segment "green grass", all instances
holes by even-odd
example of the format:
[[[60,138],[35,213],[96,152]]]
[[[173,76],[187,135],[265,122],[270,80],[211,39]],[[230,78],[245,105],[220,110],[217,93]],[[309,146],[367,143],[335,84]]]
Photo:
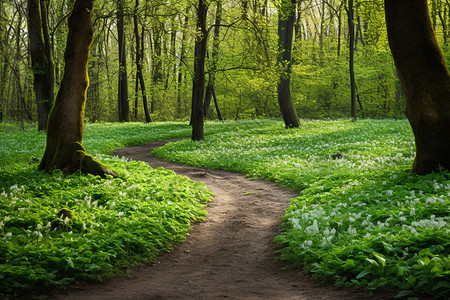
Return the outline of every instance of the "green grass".
[[[369,289],[396,288],[401,296],[416,294],[428,294],[440,299],[450,296],[449,221],[450,173],[444,172],[422,176],[413,175],[408,172],[415,154],[413,138],[408,122],[404,120],[362,120],[353,123],[347,120],[331,121],[303,121],[301,128],[285,130],[277,119],[260,121],[241,122],[231,131],[211,135],[203,142],[182,141],[164,146],[156,151],[156,155],[166,159],[204,167],[238,171],[257,178],[267,178],[284,186],[300,190],[300,196],[293,200],[283,219],[283,233],[275,239],[280,245],[279,258],[288,261],[291,265],[304,268],[320,279],[332,280],[338,285],[350,285]],[[332,159],[338,150],[342,155],[342,159]]]
[[[449,223],[450,172],[443,172],[419,177],[408,172],[414,157],[413,135],[406,120],[312,121],[303,119],[301,128],[285,130],[280,120],[255,120],[234,122],[208,122],[206,126],[206,141],[196,142],[186,140],[168,144],[154,152],[162,158],[208,168],[238,171],[257,178],[266,178],[287,187],[299,190],[301,195],[293,200],[283,219],[283,233],[275,239],[280,246],[279,258],[304,269],[320,279],[333,281],[338,285],[350,285],[368,289],[397,289],[400,296],[431,295],[437,299],[445,299],[450,294]],[[88,152],[119,173],[120,178],[103,180],[90,176],[70,176],[65,178],[59,173],[48,175],[36,171],[37,162],[32,157],[41,158],[45,143],[45,134],[37,133],[34,127],[19,130],[0,123],[0,177],[0,263],[0,290],[12,292],[38,286],[63,285],[80,279],[107,276],[137,261],[152,259],[159,250],[170,249],[171,244],[182,240],[191,221],[201,220],[205,214],[202,204],[210,199],[210,193],[202,186],[164,170],[154,170],[141,163],[125,161],[108,155],[114,148],[156,140],[189,136],[191,128],[182,123],[130,124],[99,123],[86,126],[84,145]],[[55,220],[58,211],[66,206],[76,214],[73,220]],[[332,159],[338,150],[342,155],[342,159]]]
[[[159,168],[153,169],[143,162],[134,162],[107,155],[112,149],[135,143],[142,143],[152,140],[179,137],[189,133],[189,127],[182,124],[106,124],[87,125],[85,144],[88,151],[118,173],[119,177],[102,180],[98,177],[77,174],[63,177],[59,170],[49,175],[37,170],[38,160],[33,158],[41,158],[45,144],[45,134],[37,132],[34,126],[22,130],[18,130],[6,124],[0,124],[2,143],[0,147],[1,162],[0,167],[0,298],[24,294],[29,291],[63,286],[81,280],[98,280],[126,270],[129,266],[141,261],[151,261],[160,251],[169,251],[173,244],[183,241],[191,223],[203,220],[206,214],[205,205],[213,197],[203,184],[194,182],[173,172]],[[72,216],[60,215],[60,211],[65,209],[71,212]]]

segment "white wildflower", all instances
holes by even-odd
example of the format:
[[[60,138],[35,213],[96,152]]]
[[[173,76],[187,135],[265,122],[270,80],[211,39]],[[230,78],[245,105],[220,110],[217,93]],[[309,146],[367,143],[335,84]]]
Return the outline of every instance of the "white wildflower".
[[[357,231],[356,228],[352,228],[352,226],[350,225],[347,231],[348,234],[352,236],[356,236],[357,235]]]

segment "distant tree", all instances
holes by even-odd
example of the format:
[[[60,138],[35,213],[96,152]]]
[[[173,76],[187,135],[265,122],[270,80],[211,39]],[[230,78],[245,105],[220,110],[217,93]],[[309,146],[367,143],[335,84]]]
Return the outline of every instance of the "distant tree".
[[[356,85],[354,69],[354,63],[355,41],[355,34],[354,13],[353,0],[348,0],[348,16],[349,38],[349,66],[351,97],[351,116],[353,121],[356,121],[357,118],[356,113]]]
[[[426,0],[385,0],[385,8],[386,20],[389,43],[404,93],[406,101],[406,115],[410,123],[415,137],[416,155],[412,168],[412,173],[423,174],[429,173],[442,167],[450,170],[450,76],[445,62],[434,33]]]
[[[90,48],[92,42],[93,32],[92,22],[93,0],[76,0],[71,15],[68,21],[69,29],[64,57],[65,61],[65,68],[63,78],[48,120],[46,149],[40,163],[39,168],[46,171],[50,171],[55,168],[63,170],[66,175],[79,170],[104,177],[108,175],[116,176],[114,172],[106,168],[98,161],[87,155],[82,145],[84,113],[86,98],[86,93],[89,83],[87,70]]]
[[[212,50],[211,53],[211,65],[210,65],[208,82],[206,86],[205,96],[204,103],[204,117],[209,117],[209,111],[212,98],[213,98],[217,114],[218,120],[223,120],[218,103],[215,91],[215,87],[216,75],[218,61],[219,43],[220,30],[222,17],[222,2],[217,0],[216,13]]]
[[[124,23],[124,0],[118,0],[118,7],[117,26],[118,34],[119,56],[119,67],[118,90],[118,97],[119,119],[120,122],[128,122],[130,109],[129,110],[128,87],[127,58],[126,49],[126,41]]]
[[[0,124],[3,120],[4,98],[6,82],[7,66],[5,49],[7,44],[6,31],[5,21],[8,19],[4,11],[4,2],[0,0]]]
[[[278,26],[279,46],[278,61],[281,67],[281,71],[278,86],[278,101],[280,109],[286,128],[290,128],[299,127],[300,123],[293,104],[290,91],[291,87],[291,79],[292,50],[295,16],[296,0],[282,0],[280,6],[278,14]]]
[[[54,95],[54,86],[55,78],[54,65],[52,55],[48,24],[47,19],[47,9],[48,1],[38,0],[28,0],[28,26],[29,46],[34,78],[34,89],[37,103],[38,119],[38,130],[45,130],[47,125],[47,120],[53,103]]]
[[[197,35],[195,43],[194,73],[192,96],[192,111],[191,115],[192,135],[192,140],[196,141],[200,140],[204,140],[203,117],[203,103],[205,91],[205,65],[207,42],[207,33],[206,22],[207,10],[208,8],[204,0],[199,0],[197,10]]]
[[[137,12],[139,5],[139,0],[135,0],[135,11],[133,16],[136,51],[136,66],[137,70],[136,75],[136,79],[140,86],[142,94],[144,112],[145,114],[145,118],[147,123],[151,122],[150,114],[148,108],[148,102],[147,98],[146,89],[143,73],[143,69],[142,65],[143,65],[142,59],[143,55],[143,42],[139,33],[138,20]],[[143,33],[142,38],[143,39]]]

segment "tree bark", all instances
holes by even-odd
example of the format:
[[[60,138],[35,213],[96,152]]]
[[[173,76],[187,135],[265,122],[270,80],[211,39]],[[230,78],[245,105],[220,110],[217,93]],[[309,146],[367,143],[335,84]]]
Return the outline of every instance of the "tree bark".
[[[450,169],[450,76],[445,62],[435,37],[426,0],[385,0],[385,11],[389,43],[403,89],[406,102],[406,109],[405,113],[409,121],[415,137],[416,155],[411,172],[424,175],[440,168]]]
[[[123,0],[118,1],[118,20],[117,25],[118,33],[119,55],[119,68],[118,91],[119,122],[129,122],[129,111],[130,113],[128,98],[128,76],[127,71],[126,48],[126,39],[124,33],[124,21],[123,4]]]
[[[145,83],[142,70],[142,57],[143,49],[141,49],[141,39],[139,33],[137,14],[137,10],[139,5],[139,0],[136,0],[135,5],[135,9],[136,9],[135,13],[133,17],[134,25],[134,29],[136,44],[136,63],[137,73],[136,75],[139,82],[142,94],[144,112],[145,114],[145,118],[147,123],[151,122],[150,114],[148,108],[148,103]]]
[[[219,120],[223,120],[218,104],[217,99],[215,92],[215,75],[217,68],[219,48],[219,43],[220,43],[219,39],[221,22],[222,16],[222,5],[221,1],[218,1],[217,4],[215,24],[211,59],[211,67],[209,71],[209,78],[208,83],[206,88],[206,92],[204,102],[204,116],[209,118],[209,110],[212,98],[214,98],[215,107]]]
[[[353,0],[348,0],[348,15],[349,37],[349,72],[350,76],[351,96],[351,115],[352,121],[356,121],[357,118],[356,113],[356,85],[354,69],[354,58],[355,32],[354,17]]]
[[[150,108],[151,113],[154,113],[156,102],[156,98],[155,94],[157,89],[156,88],[162,84],[163,80],[162,48],[163,40],[164,28],[162,28],[161,24],[158,23],[153,26],[153,41],[152,64],[152,72],[153,88],[151,104],[151,110]]]
[[[203,102],[205,90],[205,72],[204,68],[205,64],[207,43],[207,31],[206,26],[207,6],[203,0],[199,0],[197,10],[198,15],[197,24],[197,35],[195,45],[194,72],[192,99],[192,112],[191,116],[192,132],[192,140],[196,141],[200,140],[204,140],[203,115]]]
[[[290,87],[292,56],[293,33],[295,17],[295,6],[296,0],[283,0],[279,10],[278,25],[279,47],[278,61],[281,67],[282,68],[278,85],[278,101],[280,109],[286,128],[300,127],[300,123],[291,98]]]
[[[114,172],[106,168],[99,162],[86,153],[82,145],[84,112],[87,88],[89,83],[87,69],[89,54],[93,35],[92,20],[93,0],[76,0],[68,22],[69,28],[65,53],[65,72],[53,107],[49,116],[47,134],[47,142],[45,152],[40,164],[39,168],[46,171],[50,171],[55,168],[63,170],[64,174],[69,174],[78,170],[103,177],[107,175],[117,176]]]
[[[45,2],[38,0],[28,0],[28,25],[30,53],[34,78],[34,89],[36,97],[38,114],[38,130],[46,130],[48,118],[52,105],[54,96],[54,69],[48,35],[48,31],[45,13],[46,11]]]
[[[178,69],[177,88],[176,93],[177,91],[177,117],[181,117],[182,115],[182,103],[181,92],[183,83],[184,71],[184,62],[186,55],[186,43],[187,37],[186,30],[188,26],[189,7],[187,7],[185,13],[184,23],[183,26],[181,42],[180,57],[177,69]],[[183,115],[187,114],[186,107],[187,107],[186,102],[185,100],[184,103],[184,110]]]

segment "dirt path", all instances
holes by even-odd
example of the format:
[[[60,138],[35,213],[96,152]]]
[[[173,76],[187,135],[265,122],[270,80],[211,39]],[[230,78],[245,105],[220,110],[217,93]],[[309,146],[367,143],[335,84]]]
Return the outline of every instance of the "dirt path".
[[[280,231],[281,218],[291,199],[298,194],[266,181],[249,179],[239,174],[220,171],[213,171],[175,164],[163,161],[149,155],[152,149],[164,145],[163,141],[139,146],[135,146],[116,150],[114,154],[137,160],[147,161],[152,167],[163,167],[174,170],[178,175],[185,175],[194,180],[203,181],[216,195],[213,202],[208,205],[208,216],[206,222],[194,225],[193,229],[186,242],[176,247],[173,252],[161,255],[156,263],[151,265],[143,265],[132,270],[130,276],[119,276],[98,284],[88,284],[54,295],[53,299],[216,299],[227,298],[232,299],[356,299],[366,298],[373,299],[387,299],[386,295],[370,296],[352,290],[336,288],[330,285],[324,285],[294,270],[283,270],[281,264],[274,261],[273,253],[275,246],[273,239]]]

